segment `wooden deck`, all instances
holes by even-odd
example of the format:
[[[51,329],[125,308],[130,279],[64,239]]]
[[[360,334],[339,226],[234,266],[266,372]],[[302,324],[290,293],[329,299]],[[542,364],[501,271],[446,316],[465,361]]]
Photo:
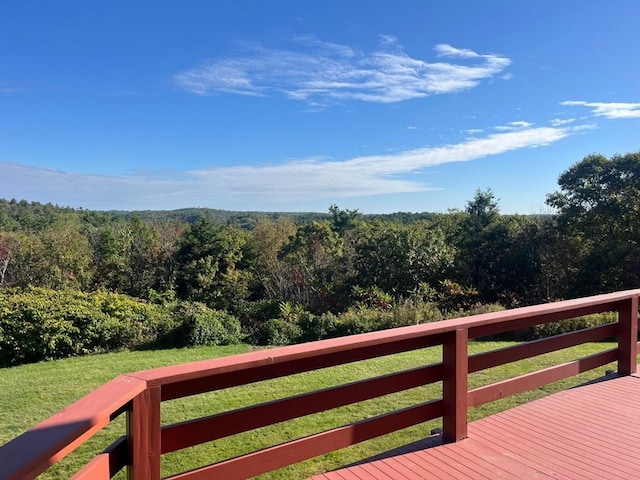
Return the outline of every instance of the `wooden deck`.
[[[468,438],[456,443],[442,445],[437,436],[346,468],[315,476],[312,480],[467,479],[582,479],[605,480],[640,479],[640,374],[612,378],[567,390],[468,424]]]
[[[287,421],[442,381],[441,398],[424,398],[420,403],[175,474],[166,480],[246,479],[440,417],[444,439],[458,442],[428,449],[414,444],[412,453],[402,452],[344,470],[318,476],[316,480],[339,479],[461,479],[550,478],[611,479],[640,478],[640,376],[630,376],[637,371],[639,290],[635,289],[436,322],[324,340],[124,374],[112,380],[0,447],[0,480],[32,480],[123,414],[126,419],[123,435],[79,469],[73,479],[109,480],[125,467],[131,480],[161,480],[163,456],[172,452]],[[162,402],[420,349],[434,346],[442,348],[442,361],[169,424],[162,424]],[[621,377],[567,391],[468,425],[468,409],[615,363]],[[601,312],[617,312],[616,322],[469,355],[469,340]],[[468,390],[468,374],[611,337],[617,339],[617,347]]]

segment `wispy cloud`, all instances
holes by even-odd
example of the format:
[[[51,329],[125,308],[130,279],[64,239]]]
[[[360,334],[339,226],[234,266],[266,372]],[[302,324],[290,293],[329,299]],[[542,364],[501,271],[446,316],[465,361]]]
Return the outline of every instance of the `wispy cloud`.
[[[106,176],[70,173],[31,167],[10,163],[0,163],[3,181],[3,196],[48,201],[62,205],[81,206],[94,209],[172,209],[184,207],[205,206],[220,208],[262,210],[291,210],[301,203],[318,200],[400,193],[427,191],[434,187],[414,180],[415,174],[432,167],[449,163],[471,161],[520,149],[544,146],[559,141],[575,131],[568,128],[538,127],[494,134],[440,147],[418,148],[394,154],[357,157],[341,161],[324,158],[313,158],[285,162],[277,165],[216,167],[161,176],[149,172],[126,176]]]
[[[525,121],[514,121],[512,122],[507,123],[509,124],[494,127],[496,130],[501,131],[510,131],[524,128],[528,128],[532,126],[533,124],[529,122]]]
[[[562,119],[556,118],[551,120],[551,125],[554,126],[568,125],[569,124],[575,122],[576,118]]]
[[[471,50],[467,49],[459,49],[451,46],[447,44],[440,44],[435,47],[438,57],[448,57],[471,58],[481,58],[482,56]]]
[[[246,46],[237,56],[213,60],[177,74],[173,78],[176,85],[183,90],[198,95],[206,95],[222,92],[245,95],[267,95],[278,92],[292,99],[308,102],[313,105],[326,105],[349,100],[382,103],[393,103],[436,94],[453,93],[473,88],[483,80],[491,78],[503,72],[512,63],[506,56],[495,54],[480,54],[468,49],[459,49],[445,44],[435,45],[436,57],[449,60],[430,62],[407,55],[396,37],[389,35],[381,35],[379,48],[375,52],[366,53],[349,46],[321,41],[311,35],[294,38],[295,49],[273,49],[255,45]]]
[[[611,119],[622,118],[640,118],[640,103],[622,103],[608,102],[610,103],[600,102],[572,101],[565,101],[560,103],[561,105],[570,106],[583,106],[591,108],[592,115],[596,116],[600,116]]]

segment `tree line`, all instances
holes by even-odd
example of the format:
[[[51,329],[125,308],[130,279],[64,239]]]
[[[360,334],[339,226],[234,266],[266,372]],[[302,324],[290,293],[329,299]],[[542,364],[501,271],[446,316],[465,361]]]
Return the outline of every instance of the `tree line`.
[[[370,216],[332,206],[327,214],[270,214],[188,210],[172,212],[100,212],[12,200],[0,200],[0,290],[31,287],[123,294],[150,302],[195,302],[240,318],[246,334],[257,334],[267,321],[277,319],[280,330],[300,328],[302,320],[330,316],[342,319],[399,310],[437,309],[441,316],[495,303],[507,308],[640,286],[640,151],[608,158],[591,154],[559,176],[559,190],[548,195],[547,204],[557,212],[552,215],[502,215],[492,190],[478,190],[463,210],[445,213],[402,214]],[[413,320],[425,321],[426,314]]]

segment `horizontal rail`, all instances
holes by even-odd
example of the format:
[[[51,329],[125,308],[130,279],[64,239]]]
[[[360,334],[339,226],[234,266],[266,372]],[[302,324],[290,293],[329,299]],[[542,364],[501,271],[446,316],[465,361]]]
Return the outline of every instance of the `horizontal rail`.
[[[471,390],[468,394],[468,407],[474,407],[551,383],[571,377],[618,360],[618,349],[613,349],[559,365],[547,368]]]
[[[182,474],[172,476],[167,480],[202,480],[214,478],[222,478],[226,480],[243,479],[257,475],[261,473],[290,465],[307,459],[374,438],[436,418],[443,415],[443,400],[435,400],[372,418],[289,442]]]
[[[138,372],[135,377],[146,380],[149,386],[161,386],[163,401],[252,383],[373,358],[420,349],[442,344],[442,335],[397,335],[388,342],[384,331],[361,335],[367,337],[364,341],[348,342],[352,337],[346,337],[259,351],[228,357]],[[315,344],[315,349],[308,348]]]
[[[126,437],[122,436],[101,453],[98,455],[73,476],[71,480],[94,480],[109,479],[116,475],[122,468],[126,467],[128,460],[128,450],[129,446]]]
[[[509,322],[489,323],[473,325],[469,327],[469,338],[477,338],[488,337],[506,332],[520,330],[539,325],[541,325],[572,318],[618,310],[619,301],[614,301],[605,303],[590,305],[577,305],[571,308],[557,310],[553,309],[541,309],[537,314],[535,308],[529,307],[524,307],[524,309],[532,308],[530,316],[524,316],[518,315]],[[551,306],[556,305],[552,303],[547,305]],[[566,316],[569,311],[571,316]]]
[[[381,376],[261,404],[164,427],[162,431],[162,453],[168,453],[173,451],[288,420],[390,394],[422,386],[439,381],[443,378],[442,363]]]
[[[595,342],[614,337],[618,334],[618,323],[612,323],[558,335],[504,348],[469,356],[469,373],[475,372],[487,369],[563,349],[586,343]]]
[[[443,398],[348,425],[204,467],[171,478],[206,478],[214,474],[224,478],[245,478],[441,416],[447,431],[457,439],[465,435],[467,408],[562,379],[616,360],[621,374],[630,374],[636,367],[636,356],[639,348],[637,314],[640,289],[608,294],[389,330],[253,352],[245,354],[137,372],[116,378],[0,448],[0,480],[34,478],[89,438],[123,412],[127,414],[127,434],[80,470],[74,478],[110,478],[126,464],[132,479],[160,479],[160,455],[215,439],[279,422],[443,380]],[[385,375],[162,427],[160,423],[160,405],[163,401],[432,346],[444,346],[443,363]],[[468,391],[466,387],[467,374],[581,344],[616,337],[618,348]],[[583,315],[609,311],[618,312],[618,322],[474,355],[467,356],[467,339],[483,337]]]
[[[113,412],[118,411],[146,389],[145,382],[125,375],[110,381],[76,402],[0,448],[0,461],[3,471],[9,472],[6,478],[13,479],[35,478],[104,427],[110,423]]]
[[[326,367],[442,344],[442,339],[430,338],[463,328],[470,330],[469,339],[483,337],[507,331],[515,331],[521,328],[584,315],[619,310],[620,302],[639,297],[640,289],[495,312],[467,317],[356,335],[242,354],[236,356],[203,361],[136,372],[136,377],[148,381],[150,386],[163,386],[163,400],[195,394]],[[306,361],[301,369],[300,361]],[[173,384],[181,385],[172,389]]]
[[[71,478],[71,480],[110,480],[116,472],[112,472],[110,465],[111,463],[110,454],[102,452],[95,457]]]

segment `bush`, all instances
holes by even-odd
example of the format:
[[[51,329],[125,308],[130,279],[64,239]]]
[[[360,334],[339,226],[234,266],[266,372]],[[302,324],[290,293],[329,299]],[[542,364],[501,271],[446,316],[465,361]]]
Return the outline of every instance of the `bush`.
[[[311,316],[300,321],[302,332],[301,340],[310,341],[369,332],[442,320],[442,315],[435,303],[416,299],[410,299],[401,301],[383,311],[376,306],[368,308],[362,305],[352,308],[337,316],[331,313],[326,313],[319,316]]]
[[[243,333],[246,335],[251,336],[256,333],[260,325],[272,318],[277,318],[280,313],[280,302],[276,300],[265,299],[257,301],[241,301],[234,307],[234,312],[241,324]]]
[[[348,310],[338,317],[338,331],[341,336],[352,335],[385,329],[392,316],[390,312],[385,312],[375,309],[358,308]]]
[[[96,352],[103,352],[125,348],[136,348],[154,340],[172,329],[173,321],[165,308],[117,294],[101,292],[91,294],[73,290],[60,291],[34,287],[23,289],[0,289],[0,366],[6,366]]]
[[[302,333],[301,340],[305,342],[313,341],[341,336],[338,318],[333,314],[329,312],[318,316],[310,315],[301,319],[300,326]]]
[[[356,306],[363,307],[369,309],[375,309],[383,311],[388,310],[392,308],[393,297],[378,287],[375,286],[363,288],[355,286],[353,290],[353,295],[356,300]]]
[[[259,345],[287,345],[296,343],[302,340],[303,332],[300,326],[296,323],[280,318],[274,318],[262,323],[255,333],[252,337],[252,343]]]
[[[169,336],[171,345],[182,347],[204,345],[226,345],[240,342],[240,322],[233,316],[225,312],[211,309],[202,303],[194,302],[181,302],[173,309],[174,320],[178,326]]]
[[[71,290],[60,291],[34,287],[23,289],[0,289],[0,367],[91,353],[156,346],[224,345],[239,342],[241,337],[239,321],[231,315],[211,309],[202,304],[183,302],[167,302],[160,305],[149,303],[119,294],[103,292],[87,293]]]
[[[152,304],[126,295],[103,292],[98,292],[89,294],[85,294],[99,309],[105,315],[95,325],[99,335],[102,339],[102,350],[134,349],[154,342],[166,335],[174,328],[175,324],[171,310],[165,305]]]
[[[399,302],[392,308],[392,318],[385,328],[392,328],[433,322],[442,320],[443,316],[436,303],[427,301],[417,298],[411,298]]]
[[[502,311],[505,310],[505,307],[498,303],[491,303],[489,304],[478,304],[468,309],[460,309],[453,311],[448,312],[444,315],[443,319],[452,319],[465,317],[482,314]]]
[[[450,280],[445,280],[441,282],[439,292],[437,295],[438,302],[441,310],[448,312],[454,312],[462,310],[466,311],[470,310],[478,304],[479,293],[475,288],[463,286]]]

